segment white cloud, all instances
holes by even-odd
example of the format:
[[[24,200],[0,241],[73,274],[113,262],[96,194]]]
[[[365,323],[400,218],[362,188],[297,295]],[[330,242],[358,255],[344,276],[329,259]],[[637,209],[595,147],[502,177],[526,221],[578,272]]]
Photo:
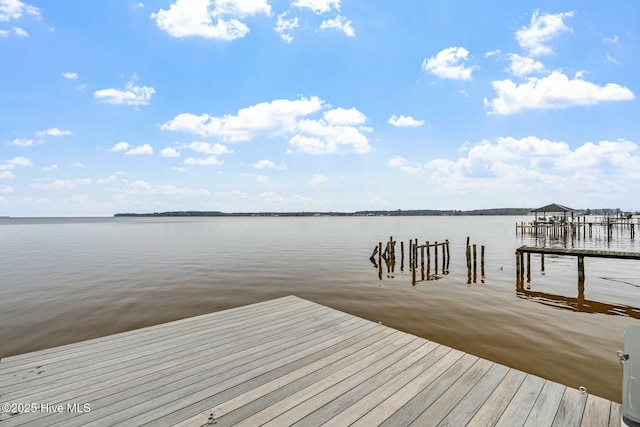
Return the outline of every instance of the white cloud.
[[[72,166],[80,168],[84,168],[85,166],[84,164],[80,163],[72,163]]]
[[[25,157],[15,157],[13,158],[7,162],[8,165],[13,166],[33,166],[33,164],[30,159],[29,159]]]
[[[388,165],[394,167],[400,168],[404,172],[410,174],[415,174],[425,172],[423,166],[409,161],[403,157],[399,156],[396,156],[389,160]]]
[[[275,192],[262,192],[259,197],[264,201],[267,202],[282,202],[285,200],[282,196]]]
[[[470,79],[473,70],[476,66],[465,67],[464,62],[467,60],[469,51],[462,47],[451,47],[443,50],[436,54],[436,56],[423,60],[422,66],[422,70],[430,72],[439,77],[447,79],[458,79],[465,80]]]
[[[309,9],[315,13],[320,14],[328,12],[332,10],[340,11],[340,0],[296,0],[290,5],[299,8],[304,8]]]
[[[337,108],[324,112],[324,119],[331,125],[352,125],[361,124],[366,121],[366,116],[354,107],[349,109]]]
[[[489,51],[485,53],[485,58],[486,58],[493,56],[502,54],[500,49],[496,49],[496,50]]]
[[[246,141],[260,134],[274,135],[295,129],[297,117],[309,115],[321,109],[325,102],[315,96],[307,99],[303,97],[295,100],[277,99],[270,102],[264,102],[248,107],[240,109],[236,115],[227,115],[220,117],[216,117],[205,114],[199,116],[189,113],[180,114],[161,126],[162,130],[184,131],[204,136],[218,136],[230,141]]]
[[[160,151],[160,156],[162,157],[166,157],[171,158],[180,157],[180,153],[174,148],[170,147],[166,147]]]
[[[615,33],[613,37],[605,37],[603,38],[603,42],[607,44],[615,44],[617,43],[619,39],[617,35]]]
[[[562,33],[573,31],[564,22],[564,18],[573,16],[573,11],[555,14],[546,14],[540,15],[537,9],[533,14],[529,25],[518,30],[515,35],[516,39],[522,48],[529,52],[533,56],[553,53],[552,49],[546,44]]]
[[[57,170],[59,168],[58,164],[51,164],[53,165],[43,167],[42,170],[44,171],[48,171]]]
[[[13,27],[14,34],[21,37],[28,37],[29,35],[27,31],[19,27]]]
[[[84,84],[80,84],[76,89],[80,91],[81,91],[87,88],[88,86],[89,85],[82,83]]]
[[[0,194],[6,194],[10,193],[14,191],[14,187],[5,185],[0,185]]]
[[[50,128],[48,129],[35,132],[37,136],[64,136],[73,135],[73,132],[67,130],[63,130],[56,128]]]
[[[484,104],[491,109],[490,113],[499,114],[512,114],[525,109],[556,109],[579,105],[593,105],[600,102],[630,100],[635,98],[633,92],[626,87],[612,83],[601,86],[581,79],[579,75],[570,80],[566,75],[558,71],[555,71],[543,78],[529,78],[526,82],[519,85],[509,79],[493,82],[492,84],[497,93],[497,97],[489,101],[485,97]]]
[[[124,154],[129,155],[148,155],[153,154],[153,149],[149,144],[145,144],[130,149]]]
[[[123,141],[121,141],[114,145],[109,151],[116,152],[120,151],[124,151],[128,150],[130,146],[127,142]]]
[[[352,20],[347,21],[346,18],[340,15],[338,15],[333,19],[324,20],[320,25],[319,30],[331,30],[342,31],[346,35],[350,37],[355,37],[355,31],[352,25]]]
[[[118,178],[117,174],[113,174],[106,178],[101,178],[96,180],[97,183],[102,184],[115,182],[119,179]]]
[[[293,32],[299,25],[297,17],[290,19],[285,19],[287,13],[285,12],[277,16],[277,21],[274,30],[280,37],[284,42],[289,43],[293,42]]]
[[[186,159],[185,159],[184,163],[190,165],[197,165],[212,166],[221,165],[225,162],[218,160],[216,156],[214,155],[213,155],[205,158],[198,158],[190,157]]]
[[[32,187],[42,189],[48,190],[55,189],[69,189],[73,190],[80,185],[87,185],[92,183],[92,180],[89,178],[83,178],[79,179],[75,179],[57,180],[49,183],[35,183],[31,184]]]
[[[132,106],[143,105],[148,105],[155,91],[154,87],[142,86],[136,86],[137,77],[135,74],[132,79],[127,84],[124,90],[121,90],[112,88],[97,90],[93,96],[101,102],[117,105],[127,104]]]
[[[314,185],[316,185],[324,183],[330,180],[329,179],[329,178],[321,174],[314,174],[310,180],[309,179],[309,184]]]
[[[15,175],[11,172],[7,170],[4,170],[4,171],[0,169],[0,179],[14,179],[15,177]]]
[[[263,183],[268,183],[270,178],[269,177],[265,175],[259,174],[256,178],[257,181]]]
[[[19,0],[0,0],[0,22],[7,22],[21,18],[24,14],[35,16],[39,16],[40,12],[38,8],[31,5],[25,3]]]
[[[388,123],[397,127],[418,127],[424,125],[424,120],[417,120],[410,116],[406,116],[402,115],[399,117],[393,115],[389,118]]]
[[[267,169],[265,168],[272,169],[284,170],[287,168],[285,162],[281,162],[278,166],[275,163],[268,159],[262,159],[252,164],[252,167],[256,169]]]
[[[171,170],[178,172],[186,172],[187,170],[187,169],[183,167],[175,166],[176,167],[172,167]]]
[[[64,78],[73,80],[77,80],[79,76],[78,73],[74,72],[64,72],[60,74],[64,77]]]
[[[530,136],[525,138],[501,137],[490,140],[484,140],[470,148],[466,156],[455,160],[435,159],[427,163],[425,167],[430,174],[429,181],[441,187],[443,191],[458,197],[462,194],[473,194],[490,189],[493,193],[520,194],[524,191],[528,194],[548,193],[549,188],[570,193],[576,188],[584,188],[589,195],[598,193],[606,196],[633,197],[634,190],[640,182],[640,146],[628,140],[588,142],[572,150],[566,142],[546,140]],[[581,193],[579,197],[583,200],[588,195]]]
[[[218,143],[212,144],[205,142],[195,141],[187,145],[183,145],[179,148],[188,148],[199,153],[213,155],[227,154],[232,152],[227,146]]]
[[[311,154],[323,154],[336,153],[350,151],[360,154],[368,153],[371,148],[365,135],[357,128],[349,126],[334,126],[329,124],[322,120],[315,120],[303,119],[298,122],[298,129],[302,132],[312,136],[307,136],[299,134],[291,138],[289,143],[299,151]]]
[[[33,139],[21,138],[16,138],[9,143],[12,145],[14,145],[22,147],[28,147],[33,145],[34,141]]]
[[[508,54],[507,56],[511,63],[508,69],[509,72],[514,75],[519,77],[523,77],[529,75],[533,73],[542,73],[545,69],[544,65],[539,61],[537,61],[529,57],[525,57],[515,54]]]
[[[606,61],[609,62],[613,63],[617,65],[620,65],[620,62],[618,61],[608,53],[606,55]]]
[[[176,0],[167,10],[161,9],[150,17],[155,20],[158,27],[173,37],[180,38],[193,36],[230,41],[239,38],[245,37],[250,31],[248,26],[238,19],[262,13],[271,16],[271,7],[266,0],[214,0]]]

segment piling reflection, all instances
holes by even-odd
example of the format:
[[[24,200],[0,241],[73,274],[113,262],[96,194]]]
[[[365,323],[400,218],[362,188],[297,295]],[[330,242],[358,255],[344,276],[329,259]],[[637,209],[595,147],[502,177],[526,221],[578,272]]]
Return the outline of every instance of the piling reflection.
[[[534,301],[538,303],[558,308],[580,312],[605,314],[610,315],[625,316],[640,319],[640,308],[626,305],[620,305],[612,304],[586,299],[584,293],[584,282],[578,282],[578,297],[572,297],[537,291],[533,291],[530,284],[525,285],[522,281],[516,281],[516,297]]]

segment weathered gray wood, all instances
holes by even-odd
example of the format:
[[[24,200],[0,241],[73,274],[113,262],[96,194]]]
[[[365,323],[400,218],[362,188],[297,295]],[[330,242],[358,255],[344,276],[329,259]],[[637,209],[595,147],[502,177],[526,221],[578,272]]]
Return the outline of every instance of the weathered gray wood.
[[[412,422],[416,425],[421,426],[437,426],[458,403],[478,382],[494,363],[484,359],[479,359],[451,386],[432,404],[417,418]]]
[[[553,419],[552,427],[578,427],[581,422],[587,398],[587,394],[575,389],[567,387],[563,395],[554,420]]]
[[[581,427],[609,426],[611,402],[597,396],[589,394],[587,398],[584,412],[581,423]]]
[[[91,412],[57,414],[42,412],[15,415],[0,414],[2,427],[22,425],[72,426],[99,425],[202,425],[211,419],[219,426],[267,424],[272,425],[410,425],[508,425],[563,426],[620,425],[620,405],[463,353],[411,335],[294,297],[275,300],[188,319],[99,339],[13,357],[8,362],[0,361],[0,402],[13,401],[45,402],[53,404],[91,403]],[[23,372],[41,365],[45,372]]]
[[[187,328],[195,327],[202,322],[209,323],[215,319],[231,320],[235,316],[249,318],[256,313],[261,313],[284,309],[293,309],[297,306],[304,305],[303,301],[293,295],[273,300],[234,308],[226,310],[178,320],[131,331],[127,331],[119,333],[43,350],[2,358],[0,362],[7,368],[15,364],[29,363],[31,359],[42,359],[46,355],[58,356],[65,353],[75,355],[80,350],[85,348],[90,349],[106,347],[132,339],[140,341],[150,336],[157,335],[164,340],[169,333],[182,333]],[[273,306],[267,303],[274,302]]]
[[[384,422],[405,405],[416,398],[424,390],[445,372],[456,371],[456,379],[470,367],[478,358],[474,356],[462,353],[456,350],[453,350],[440,360],[447,362],[443,363],[438,362],[429,369],[419,375],[410,382],[372,410],[360,418],[351,425],[358,426],[365,426],[378,425]],[[440,394],[438,390],[430,395]],[[424,403],[423,409],[430,405]],[[436,385],[445,384],[438,382]]]
[[[611,402],[610,412],[609,427],[617,427],[621,426],[621,406],[620,404],[615,402]]]
[[[440,425],[453,427],[466,425],[482,406],[503,379],[509,370],[505,365],[493,364],[487,372],[478,382],[450,412],[442,421]]]
[[[530,427],[547,426],[552,425],[565,390],[567,387],[558,383],[547,381],[538,396],[534,405],[529,414],[525,423],[525,427]]]
[[[468,423],[467,425],[471,427],[477,427],[494,425],[500,417],[520,387],[526,376],[524,372],[512,369],[507,372],[504,378]]]
[[[530,375],[528,375],[496,424],[496,427],[511,427],[523,425],[537,398],[545,383],[544,379]]]

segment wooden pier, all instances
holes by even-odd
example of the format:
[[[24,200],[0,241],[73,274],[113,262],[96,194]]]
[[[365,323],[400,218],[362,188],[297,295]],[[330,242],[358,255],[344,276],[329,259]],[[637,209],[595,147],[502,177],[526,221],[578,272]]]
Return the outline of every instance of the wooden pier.
[[[3,408],[20,413],[0,413],[2,427],[29,425],[91,426],[95,425],[266,426],[349,426],[447,425],[456,426],[620,426],[619,404],[366,320],[292,296],[59,347],[11,357],[0,360],[0,402]]]
[[[531,281],[531,253],[541,254],[541,270],[544,271],[544,255],[548,254],[568,256],[576,256],[578,261],[577,263],[578,271],[578,283],[584,284],[585,279],[584,268],[584,257],[611,258],[633,260],[640,260],[640,253],[634,252],[628,252],[584,249],[534,247],[524,245],[516,249],[516,270],[517,282],[524,282],[525,272],[525,254],[526,256],[526,274],[527,282]]]
[[[554,239],[584,239],[593,237],[594,230],[601,234],[608,240],[612,240],[614,236],[614,230],[621,232],[628,230],[630,239],[635,239],[635,234],[636,226],[640,226],[640,218],[604,217],[600,218],[575,217],[572,221],[563,220],[555,221],[544,221],[534,220],[528,223],[521,222],[516,224],[516,235],[523,235],[527,234],[537,237],[546,237]]]

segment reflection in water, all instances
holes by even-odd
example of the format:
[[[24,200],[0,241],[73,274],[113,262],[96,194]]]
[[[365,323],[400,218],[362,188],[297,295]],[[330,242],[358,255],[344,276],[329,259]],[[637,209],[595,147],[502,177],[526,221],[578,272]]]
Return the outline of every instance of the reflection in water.
[[[640,308],[631,306],[610,304],[602,302],[585,299],[584,292],[584,282],[578,282],[578,297],[570,297],[543,292],[535,291],[531,291],[531,284],[524,285],[524,281],[516,280],[516,296],[520,298],[534,301],[546,305],[579,312],[608,314],[609,315],[626,316],[640,319]]]

